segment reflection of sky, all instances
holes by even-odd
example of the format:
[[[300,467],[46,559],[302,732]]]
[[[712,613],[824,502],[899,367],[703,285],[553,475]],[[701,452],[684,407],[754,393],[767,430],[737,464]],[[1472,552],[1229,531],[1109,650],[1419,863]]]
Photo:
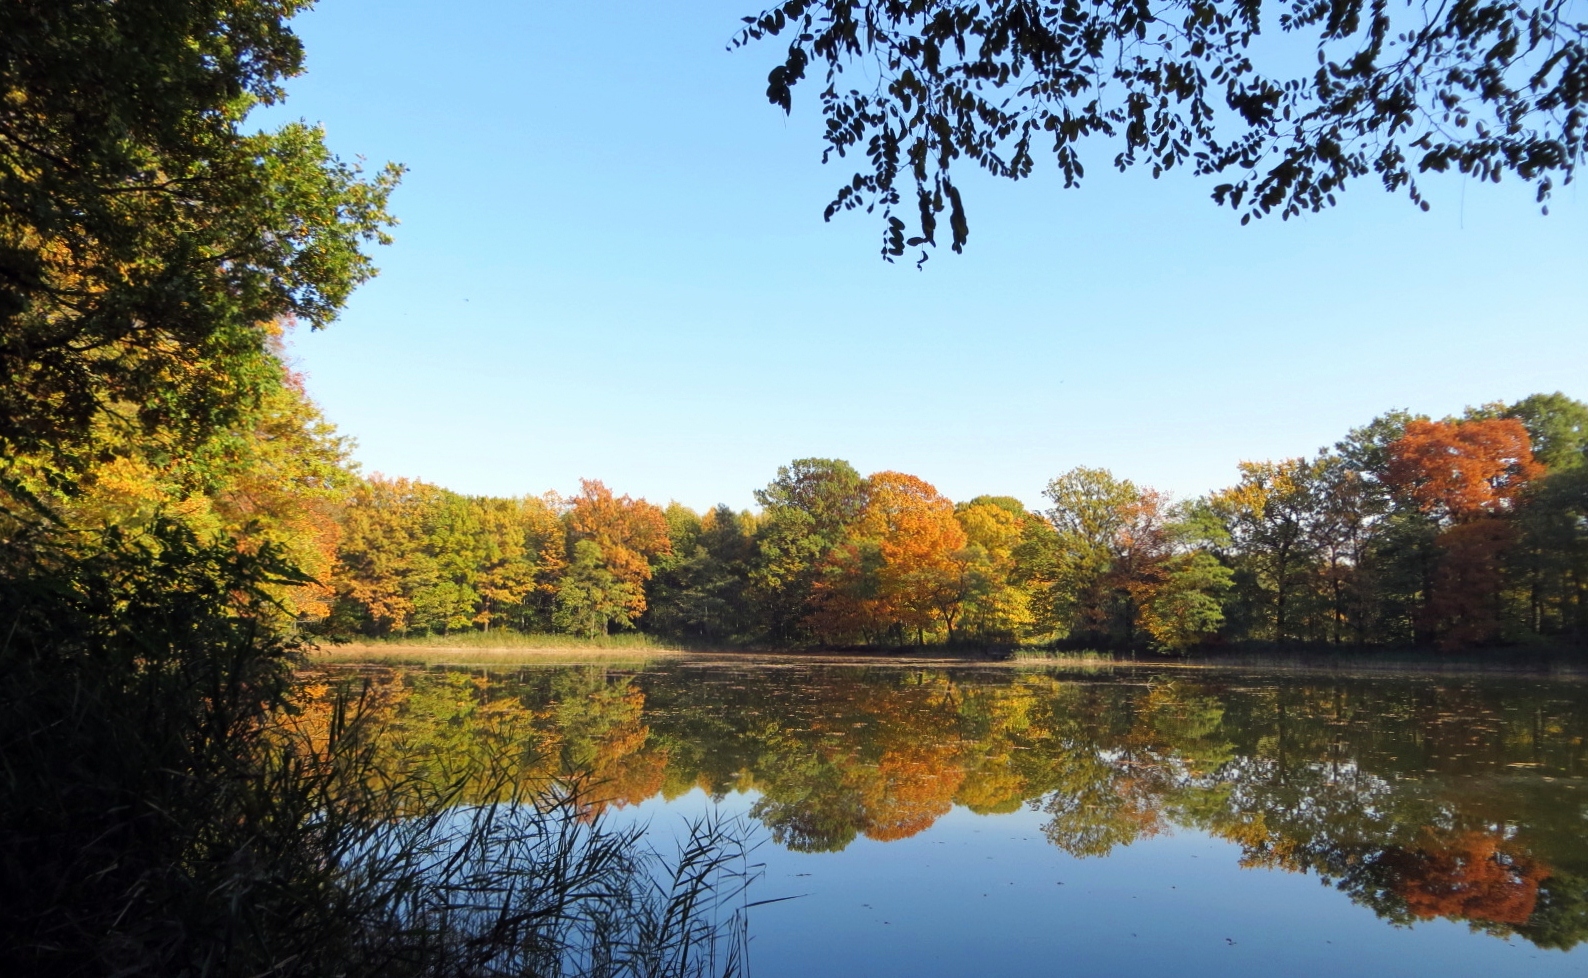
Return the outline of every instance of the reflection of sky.
[[[1393,927],[1311,876],[1272,870],[1240,870],[1240,847],[1191,830],[1139,841],[1104,858],[1076,859],[1047,844],[1040,829],[1047,815],[1025,809],[1009,815],[978,816],[958,807],[912,838],[883,843],[861,837],[840,853],[800,854],[766,841],[753,857],[766,868],[749,899],[805,896],[751,910],[751,978],[1025,975],[1161,976],[1431,975],[1582,975],[1586,954],[1539,950],[1520,938],[1500,941],[1444,919],[1422,922],[1409,929]],[[648,818],[660,849],[684,817],[702,815],[712,804],[698,789],[668,803],[658,798],[615,813],[616,819]],[[719,812],[743,815],[756,798],[750,794],[726,797]]]

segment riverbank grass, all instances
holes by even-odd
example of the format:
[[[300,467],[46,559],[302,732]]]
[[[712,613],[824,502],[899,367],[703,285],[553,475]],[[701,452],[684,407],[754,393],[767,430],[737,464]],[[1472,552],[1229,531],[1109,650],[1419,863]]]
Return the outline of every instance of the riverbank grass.
[[[423,635],[320,644],[310,652],[311,661],[317,664],[345,663],[427,665],[482,665],[549,664],[588,662],[638,665],[683,654],[682,648],[642,633],[627,633],[590,637],[561,634],[529,634],[505,630],[490,632],[464,632],[448,635]]]

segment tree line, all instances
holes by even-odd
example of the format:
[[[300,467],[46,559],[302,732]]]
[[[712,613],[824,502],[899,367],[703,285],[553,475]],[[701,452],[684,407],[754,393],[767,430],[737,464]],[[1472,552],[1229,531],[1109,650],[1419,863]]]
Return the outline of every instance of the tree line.
[[[623,629],[712,645],[1004,645],[1028,643],[1169,651],[1243,643],[1461,647],[1524,643],[1580,645],[1588,638],[1588,406],[1557,392],[1475,407],[1441,421],[1399,410],[1383,414],[1312,457],[1240,463],[1235,485],[1183,501],[1100,468],[1075,467],[1048,482],[1036,512],[1009,495],[951,501],[919,477],[889,470],[864,476],[842,459],[806,458],[781,467],[749,512],[722,505],[703,513],[616,494],[600,481],[584,480],[578,494],[499,498],[461,495],[421,481],[376,476],[358,479],[329,507],[338,528],[321,564],[330,568],[306,626],[321,635],[375,637],[499,629],[599,635]]]

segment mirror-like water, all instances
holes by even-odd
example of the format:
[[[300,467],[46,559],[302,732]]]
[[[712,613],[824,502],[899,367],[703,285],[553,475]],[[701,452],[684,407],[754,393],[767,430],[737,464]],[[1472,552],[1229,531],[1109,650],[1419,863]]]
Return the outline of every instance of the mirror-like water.
[[[753,898],[800,897],[752,910],[751,975],[974,975],[1005,969],[1099,975],[1174,974],[1584,974],[1588,964],[1588,684],[1532,679],[1289,675],[1131,671],[1079,675],[1040,671],[807,666],[742,668],[676,663],[638,672],[576,666],[499,672],[377,670],[377,700],[407,737],[437,757],[486,754],[535,774],[588,773],[615,818],[649,817],[656,832],[713,806],[746,814],[771,840],[756,853],[767,865]]]

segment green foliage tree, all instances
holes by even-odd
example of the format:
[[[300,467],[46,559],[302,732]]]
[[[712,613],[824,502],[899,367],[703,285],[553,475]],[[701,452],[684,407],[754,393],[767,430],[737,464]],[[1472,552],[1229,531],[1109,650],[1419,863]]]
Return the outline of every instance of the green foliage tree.
[[[675,503],[667,509],[672,551],[660,564],[653,578],[645,627],[664,635],[716,644],[754,636],[756,630],[747,593],[755,552],[756,520],[749,514],[736,513],[728,506],[720,505],[702,517]]]
[[[1315,552],[1316,485],[1321,466],[1303,459],[1289,459],[1281,462],[1241,463],[1241,483],[1211,496],[1207,505],[1222,519],[1232,545],[1238,587],[1244,592],[1248,626],[1255,633],[1281,643],[1294,636],[1300,617],[1305,613],[1306,581]]]
[[[8,3],[0,12],[0,626],[9,637],[0,664],[8,774],[0,791],[0,872],[8,974],[199,972],[223,959],[240,973],[298,959],[311,969],[348,949],[333,902],[356,896],[327,875],[339,853],[297,816],[320,802],[313,759],[278,752],[268,737],[286,697],[296,648],[280,633],[319,556],[331,556],[343,451],[276,357],[281,330],[294,319],[322,327],[373,269],[364,247],[384,240],[395,166],[369,178],[331,155],[317,129],[294,123],[273,132],[246,132],[247,112],[280,99],[282,81],[301,70],[301,49],[287,22],[303,5],[293,0]]]
[[[557,585],[552,622],[559,630],[587,637],[608,634],[613,624],[626,628],[634,625],[629,613],[636,600],[636,586],[620,579],[608,569],[600,546],[590,539],[575,542],[570,560]]]
[[[1058,556],[1052,597],[1059,615],[1073,635],[1106,641],[1112,612],[1107,581],[1118,554],[1118,544],[1127,524],[1129,508],[1140,498],[1139,490],[1130,480],[1120,480],[1107,470],[1077,467],[1051,481],[1043,493],[1054,505],[1044,513],[1057,533],[1055,543]]]
[[[845,539],[851,526],[859,519],[865,504],[863,479],[849,463],[841,460],[806,458],[779,468],[776,479],[755,494],[762,511],[755,538],[757,555],[750,583],[753,596],[771,638],[792,641],[805,635],[811,589],[828,553]]]
[[[391,165],[370,179],[329,153],[320,130],[294,123],[273,132],[245,132],[249,110],[280,101],[283,81],[302,70],[302,47],[288,25],[301,0],[140,0],[130,3],[64,2],[7,4],[0,18],[0,274],[0,456],[47,458],[50,464],[84,464],[94,458],[95,425],[108,419],[152,437],[194,445],[250,407],[273,382],[267,365],[269,325],[292,318],[319,327],[331,320],[354,287],[374,273],[363,244],[386,240],[386,202],[400,171]]]
[[[1517,418],[1523,422],[1531,438],[1534,458],[1552,471],[1579,467],[1588,463],[1588,404],[1568,397],[1559,391],[1549,394],[1533,394],[1505,408],[1504,416]]]

